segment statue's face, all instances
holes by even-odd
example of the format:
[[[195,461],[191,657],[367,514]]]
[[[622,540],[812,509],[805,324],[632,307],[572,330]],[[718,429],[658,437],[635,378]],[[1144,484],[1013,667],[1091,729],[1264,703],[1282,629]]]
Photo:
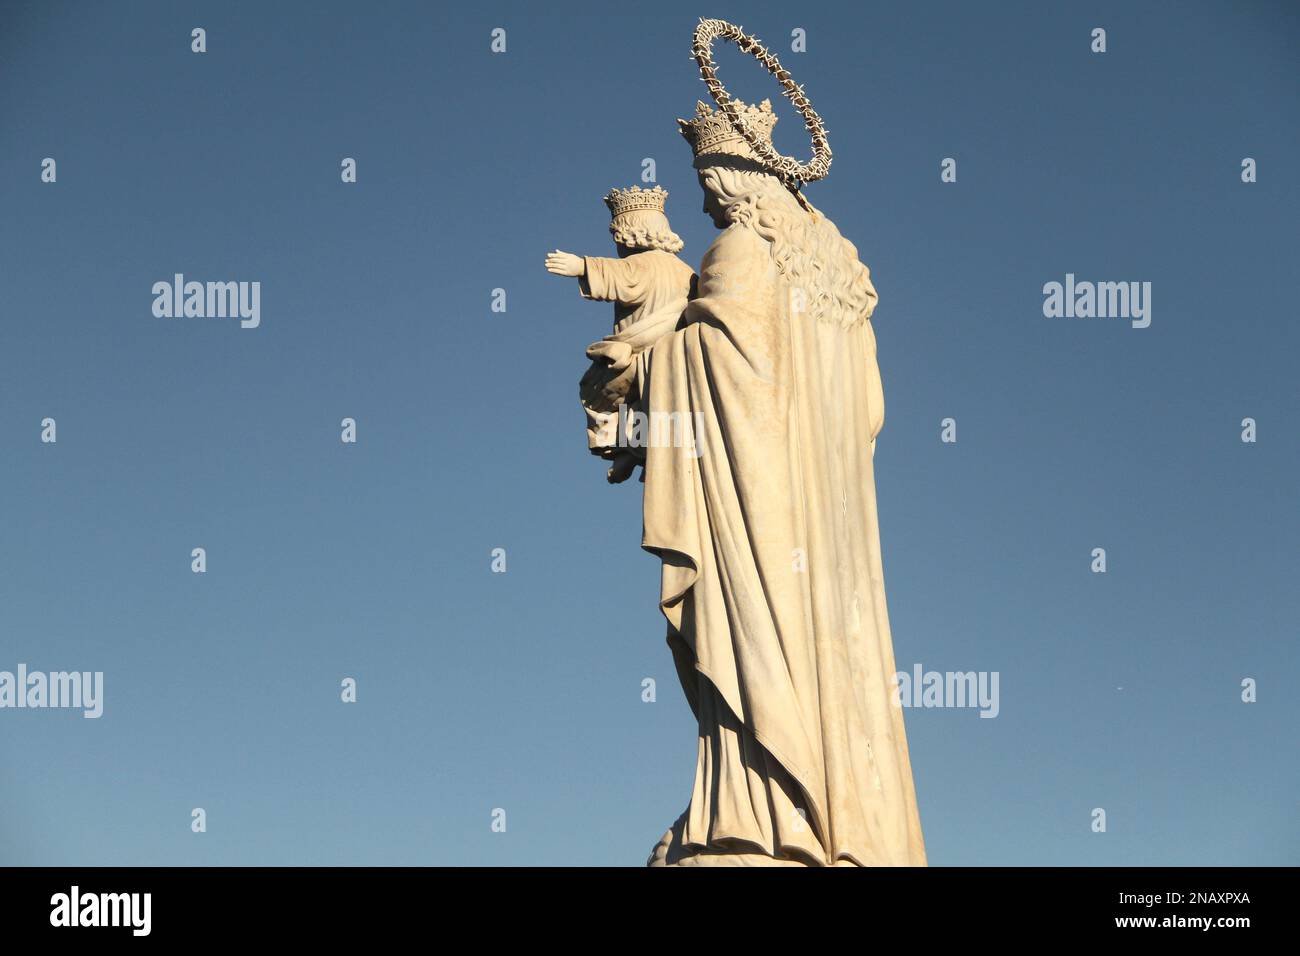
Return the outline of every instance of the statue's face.
[[[696,173],[704,195],[703,211],[710,216],[716,228],[723,229],[729,225],[725,216],[725,211],[721,202],[708,186],[702,171]]]

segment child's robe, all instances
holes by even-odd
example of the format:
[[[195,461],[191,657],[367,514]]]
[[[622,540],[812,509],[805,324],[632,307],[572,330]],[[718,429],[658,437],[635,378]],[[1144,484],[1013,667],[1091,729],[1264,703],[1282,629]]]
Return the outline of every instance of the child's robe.
[[[696,277],[690,266],[673,254],[653,248],[621,258],[585,257],[585,275],[579,279],[583,297],[615,303],[614,333],[589,346],[586,354],[594,361],[580,383],[580,397],[586,416],[590,452],[605,458],[613,458],[619,449],[618,430],[618,405],[632,405],[638,398],[637,380],[644,376],[644,357],[651,344],[675,328],[695,289]]]

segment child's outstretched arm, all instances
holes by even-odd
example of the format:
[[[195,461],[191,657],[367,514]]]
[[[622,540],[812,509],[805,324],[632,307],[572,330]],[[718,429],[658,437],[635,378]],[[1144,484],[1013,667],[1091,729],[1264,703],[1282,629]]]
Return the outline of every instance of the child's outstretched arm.
[[[587,272],[584,257],[561,251],[557,249],[547,254],[545,265],[548,272],[565,277],[581,277]]]

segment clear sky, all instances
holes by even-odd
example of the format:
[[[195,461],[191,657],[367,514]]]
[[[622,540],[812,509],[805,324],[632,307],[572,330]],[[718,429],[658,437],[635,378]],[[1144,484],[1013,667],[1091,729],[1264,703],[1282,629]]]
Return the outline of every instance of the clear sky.
[[[1295,303],[1300,16],[1292,3],[525,4],[3,3],[0,20],[0,669],[103,671],[104,716],[91,721],[70,710],[0,710],[0,864],[639,864],[690,795],[695,731],[664,643],[656,560],[640,551],[640,485],[609,486],[587,450],[577,392],[585,344],[608,332],[613,313],[541,267],[547,249],[612,255],[602,193],[637,182],[650,157],[692,265],[714,237],[676,124],[706,93],[687,52],[697,16],[731,18],[771,44],[829,126],[834,167],[808,194],[857,245],[881,296],[875,320],[889,415],[875,456],[889,607],[899,669],[999,672],[1000,713],[912,708],[906,717],[923,827],[932,864],[1300,864],[1297,552],[1300,384]],[[261,321],[154,317],[151,287],[173,277],[261,283]],[[1151,282],[1151,324],[1043,316],[1043,285],[1077,280]],[[778,95],[759,67],[726,48],[718,56],[724,82],[745,100]],[[782,100],[777,146],[806,156],[797,120]],[[357,159],[358,182],[340,182],[342,158]],[[192,28],[207,29],[207,53],[190,52]],[[340,442],[342,418],[357,420],[358,442]],[[491,573],[491,549],[506,548],[507,573]],[[357,703],[340,702],[344,677],[357,679]],[[1257,160],[1258,182],[1241,182],[1242,158]],[[1094,27],[1107,30],[1107,53],[1090,52]],[[207,573],[191,573],[194,547],[207,549]],[[789,52],[793,29],[806,30],[807,53]],[[207,833],[190,832],[194,807],[207,811]],[[952,417],[958,442],[940,442],[940,420]],[[506,53],[490,52],[493,28],[506,28]],[[57,443],[40,442],[44,418],[57,420]],[[1258,702],[1241,702],[1244,678],[1258,681]],[[1093,548],[1106,549],[1107,573],[1091,572]],[[57,160],[57,182],[41,182],[43,158]],[[1107,832],[1092,833],[1093,808],[1106,809]],[[657,680],[657,702],[641,701],[644,678]]]

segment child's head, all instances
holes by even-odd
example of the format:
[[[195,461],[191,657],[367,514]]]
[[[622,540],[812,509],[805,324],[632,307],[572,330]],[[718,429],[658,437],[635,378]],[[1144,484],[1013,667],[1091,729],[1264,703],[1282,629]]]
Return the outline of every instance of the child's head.
[[[613,189],[603,198],[611,213],[610,232],[621,254],[649,249],[657,249],[674,254],[683,248],[684,243],[671,229],[664,210],[668,193],[659,186],[646,190],[634,186],[627,189]]]

